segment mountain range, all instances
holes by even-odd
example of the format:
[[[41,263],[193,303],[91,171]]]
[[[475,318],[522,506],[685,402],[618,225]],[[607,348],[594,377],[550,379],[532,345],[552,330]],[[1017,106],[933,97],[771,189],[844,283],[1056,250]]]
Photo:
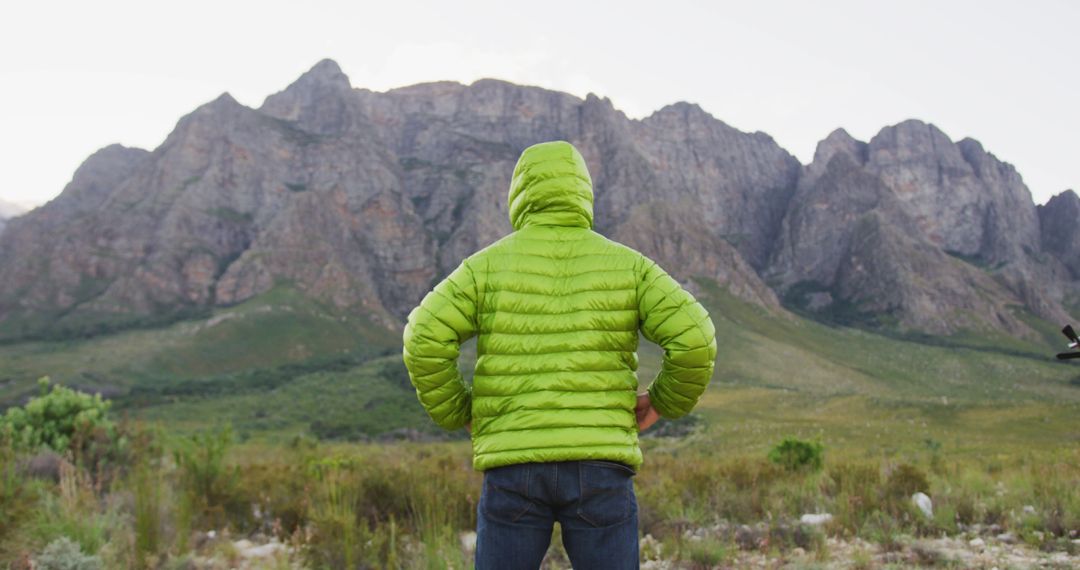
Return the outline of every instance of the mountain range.
[[[505,199],[513,166],[522,149],[537,142],[560,139],[572,142],[587,160],[594,183],[594,229],[649,255],[690,287],[691,275],[714,281],[738,298],[778,315],[796,312],[829,321],[931,335],[995,331],[1022,338],[1039,338],[1038,322],[1065,323],[1076,315],[1080,288],[1080,197],[1068,190],[1037,207],[1017,170],[969,138],[954,141],[934,125],[913,119],[886,127],[868,141],[858,141],[840,128],[820,142],[811,163],[803,164],[763,132],[740,132],[690,102],[672,103],[639,120],[629,118],[606,98],[590,93],[583,99],[566,93],[487,78],[468,84],[438,80],[379,92],[354,87],[335,61],[323,60],[254,110],[225,93],[181,118],[162,144],[151,151],[110,144],[89,156],[57,198],[0,226],[0,341],[90,334],[170,321],[257,297],[287,286],[341,314],[360,314],[385,329],[399,331],[408,312],[431,287],[467,255],[511,231]]]

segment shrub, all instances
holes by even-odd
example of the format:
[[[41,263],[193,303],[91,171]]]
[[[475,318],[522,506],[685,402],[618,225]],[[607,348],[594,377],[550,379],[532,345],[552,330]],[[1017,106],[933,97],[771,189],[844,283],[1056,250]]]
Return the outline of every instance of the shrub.
[[[896,499],[904,499],[917,492],[929,492],[930,487],[927,475],[916,466],[904,463],[896,466],[889,475],[886,485],[886,489],[891,498]]]
[[[731,561],[734,553],[731,545],[714,538],[706,538],[702,540],[690,540],[681,543],[678,555],[679,559],[691,562],[697,567],[710,568],[721,566]]]
[[[238,495],[238,468],[225,466],[225,455],[232,442],[232,429],[227,426],[212,432],[199,433],[179,440],[174,451],[174,457],[178,470],[180,485],[200,522],[213,528],[218,528],[228,520],[241,519],[248,515],[247,506]]]
[[[60,453],[88,443],[96,430],[105,430],[114,435],[115,427],[105,416],[111,402],[103,400],[99,393],[93,396],[56,384],[49,390],[49,376],[38,380],[41,395],[31,399],[23,408],[13,407],[0,418],[0,423],[13,432],[16,444],[32,449],[46,447]]]
[[[63,463],[60,470],[60,479],[54,493],[43,493],[27,528],[43,545],[62,537],[73,540],[83,553],[98,554],[114,532],[124,524],[122,515],[116,505],[106,506],[101,504],[91,477],[89,473],[69,463]]]
[[[810,470],[819,470],[823,465],[823,457],[824,445],[818,441],[806,441],[791,437],[787,437],[771,449],[768,455],[768,459],[789,471]]]
[[[100,558],[83,554],[78,544],[65,537],[60,537],[50,543],[36,559],[37,568],[41,570],[99,570],[103,567]]]
[[[26,481],[18,471],[16,461],[16,453],[12,443],[12,431],[0,422],[0,537],[7,536],[27,513],[34,501],[34,495],[29,488]]]

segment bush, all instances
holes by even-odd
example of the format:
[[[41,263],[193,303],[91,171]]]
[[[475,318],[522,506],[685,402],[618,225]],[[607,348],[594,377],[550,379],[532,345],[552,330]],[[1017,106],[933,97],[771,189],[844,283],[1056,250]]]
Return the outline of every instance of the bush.
[[[232,429],[227,426],[214,432],[200,433],[179,440],[174,451],[174,456],[182,489],[195,512],[199,523],[212,528],[219,528],[228,520],[238,520],[248,516],[248,506],[239,498],[238,468],[226,466],[226,453],[232,442]]]
[[[34,502],[34,494],[27,485],[27,481],[22,477],[17,468],[16,453],[12,443],[11,433],[0,423],[0,538],[7,536],[28,513]]]
[[[36,559],[37,568],[41,570],[101,570],[102,562],[100,558],[83,554],[78,544],[65,537],[60,537],[50,543]]]
[[[16,444],[34,450],[44,446],[61,454],[70,449],[76,452],[89,443],[97,431],[102,430],[114,436],[115,426],[105,417],[111,402],[103,400],[99,393],[93,396],[56,384],[49,390],[49,377],[38,379],[41,395],[32,399],[23,408],[13,407],[0,418],[0,429],[11,430]]]
[[[805,441],[792,437],[788,437],[772,448],[768,455],[769,460],[780,465],[789,471],[812,470],[822,469],[824,445],[818,441]]]
[[[927,475],[916,466],[904,463],[896,466],[889,474],[885,489],[892,499],[905,499],[917,492],[929,493],[930,487]]]

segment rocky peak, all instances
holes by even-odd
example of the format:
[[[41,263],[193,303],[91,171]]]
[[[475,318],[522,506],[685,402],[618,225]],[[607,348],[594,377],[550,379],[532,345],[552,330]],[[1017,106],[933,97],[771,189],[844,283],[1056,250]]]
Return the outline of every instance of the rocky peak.
[[[106,200],[111,193],[151,154],[145,149],[128,147],[118,144],[111,144],[91,154],[77,169],[71,181],[52,203],[62,204],[63,208],[89,211],[95,209]]]
[[[909,119],[895,125],[884,128],[870,140],[868,150],[870,161],[883,165],[903,164],[930,160],[935,163],[960,168],[966,165],[961,154],[946,134],[934,125],[914,119]]]
[[[909,120],[883,129],[869,142],[867,168],[885,182],[907,206],[914,217],[919,220],[922,233],[941,249],[993,264],[1019,260],[1025,253],[1038,251],[1038,224],[1030,193],[1013,169],[984,151],[978,142],[970,139],[956,143],[934,125],[915,120]]]
[[[182,117],[178,122],[176,127],[166,139],[166,143],[172,138],[185,138],[189,135],[199,137],[208,129],[216,129],[224,124],[231,123],[236,117],[251,109],[238,102],[229,92],[222,92],[219,96],[212,100],[199,106],[190,113]],[[189,133],[188,130],[195,130],[195,133]]]
[[[641,122],[656,125],[662,125],[666,127],[687,126],[697,123],[708,122],[721,122],[707,112],[697,104],[684,101],[679,101],[664,106],[644,118]]]
[[[1015,202],[1016,206],[1030,207],[1033,201],[1030,191],[1024,184],[1020,175],[1012,164],[1000,160],[993,154],[985,150],[980,142],[971,138],[965,138],[956,143],[956,144],[966,162],[972,167],[973,171],[978,178],[986,182],[993,182],[1012,186],[1013,190],[1003,196]]]
[[[782,218],[796,185],[800,169],[798,161],[767,135],[740,131],[717,119],[694,103],[678,102],[666,106],[634,124],[641,153],[652,167],[652,179],[646,181],[652,186],[643,188],[640,196],[628,195],[641,204],[656,200],[655,187],[670,189],[666,199],[686,200],[696,203],[715,234],[731,243],[757,271],[763,269],[776,238]]]
[[[292,84],[292,86],[330,85],[340,88],[351,88],[350,80],[335,61],[328,58],[319,61]]]
[[[267,97],[259,110],[271,116],[289,121],[295,121],[300,128],[311,133],[327,135],[337,135],[349,130],[357,117],[354,111],[355,103],[350,82],[337,63],[329,59],[323,59],[282,91]]]
[[[1030,194],[1013,167],[985,151],[978,141],[968,138],[954,144],[938,127],[914,119],[882,129],[868,144],[861,143],[842,130],[835,131],[818,145],[814,162],[805,167],[785,218],[768,272],[781,292],[797,285],[828,290],[842,301],[862,303],[872,312],[887,310],[854,293],[861,286],[875,283],[877,294],[886,295],[892,285],[904,284],[905,293],[894,298],[896,315],[905,323],[928,330],[949,331],[948,320],[960,325],[958,314],[979,307],[973,314],[986,316],[983,324],[999,321],[1018,334],[1031,332],[1003,309],[1008,303],[1023,304],[1044,318],[1060,319],[1058,288],[1045,286],[1053,269],[1039,262],[1039,223]],[[872,212],[880,230],[875,236],[896,234],[910,236],[875,253],[875,246],[854,235],[853,222]],[[893,255],[895,263],[870,265],[870,273],[844,272],[843,265],[857,249],[865,257]],[[972,269],[995,275],[995,284]],[[936,313],[956,313],[942,322]]]
[[[786,214],[769,270],[769,279],[783,294],[789,306],[828,315],[871,322],[884,316],[902,327],[942,334],[951,333],[962,327],[979,328],[1002,324],[1016,334],[1029,333],[1018,320],[1010,316],[1006,306],[1017,300],[983,272],[949,256],[927,239],[916,220],[894,191],[853,153],[842,151],[818,153],[823,165],[816,160],[807,170],[818,174],[813,179],[803,178]]]
[[[507,91],[517,91],[530,88],[529,86],[521,85],[497,78],[488,77],[484,77],[475,80],[467,86],[474,90],[485,90],[506,92]]]
[[[1073,279],[1080,279],[1080,197],[1072,190],[1066,190],[1050,199],[1045,205],[1037,206],[1041,229],[1041,242],[1043,250],[1057,257],[1068,269]]]
[[[816,161],[805,170],[815,173],[813,178],[805,176],[800,180],[785,217],[769,268],[769,278],[779,290],[786,293],[790,287],[800,282],[824,289],[837,285],[837,271],[848,256],[853,240],[853,223],[871,213],[887,219],[891,225],[899,226],[905,233],[917,233],[895,196],[879,178],[868,172],[853,153],[841,151],[836,153],[818,152],[823,164]]]
[[[827,164],[831,157],[839,153],[844,153],[855,159],[855,163],[862,164],[866,163],[868,147],[867,143],[854,139],[844,128],[838,128],[831,133],[817,145],[813,161],[814,163]]]
[[[849,157],[855,165],[863,166],[867,160],[868,144],[853,138],[844,128],[838,128],[829,134],[826,138],[819,142],[816,148],[813,161],[803,169],[803,173],[799,182],[800,186],[812,186],[823,173],[833,156],[842,155]]]

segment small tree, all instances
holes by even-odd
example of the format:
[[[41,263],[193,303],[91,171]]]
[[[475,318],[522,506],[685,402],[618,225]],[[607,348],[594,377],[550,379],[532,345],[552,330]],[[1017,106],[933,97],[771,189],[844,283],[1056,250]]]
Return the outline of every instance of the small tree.
[[[80,447],[88,444],[96,433],[103,431],[109,436],[115,435],[115,426],[106,416],[111,403],[102,399],[100,394],[90,395],[56,384],[49,388],[51,379],[47,376],[38,380],[40,395],[31,399],[25,406],[12,408],[0,418],[0,429],[10,429],[16,445],[31,449],[48,448],[59,453],[70,450],[77,454],[81,451]]]
[[[786,471],[796,471],[806,469],[818,471],[823,465],[823,457],[824,445],[819,441],[806,441],[793,437],[787,437],[771,449],[768,455],[769,460],[782,466]]]

